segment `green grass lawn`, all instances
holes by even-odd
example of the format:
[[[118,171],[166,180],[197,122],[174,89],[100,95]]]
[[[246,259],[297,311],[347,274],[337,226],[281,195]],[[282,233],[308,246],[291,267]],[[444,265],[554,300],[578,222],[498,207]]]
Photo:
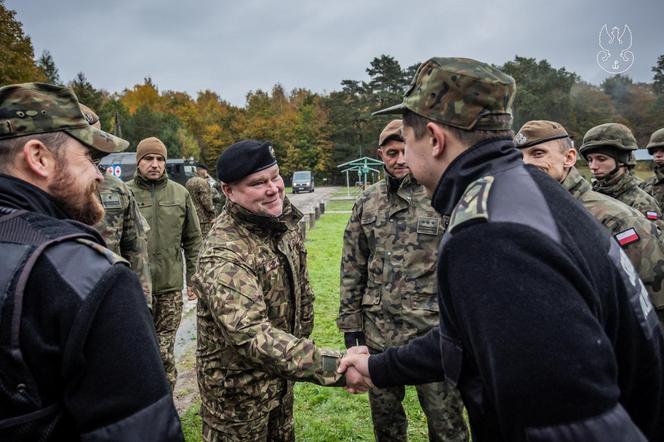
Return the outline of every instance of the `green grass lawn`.
[[[326,204],[326,211],[351,211],[355,200],[329,200]],[[347,220],[349,215],[345,215]]]
[[[323,387],[306,383],[297,383],[295,389],[295,410],[296,438],[302,441],[370,441],[374,439],[367,396],[347,394],[343,389]],[[316,297],[315,310],[315,327],[311,337],[319,346],[343,349],[343,338],[335,323],[339,305],[339,270],[343,231],[348,219],[348,214],[326,214],[321,218],[308,236],[306,244],[308,251],[310,276]],[[409,441],[427,441],[426,419],[417,401],[415,389],[409,388],[404,402],[406,411],[410,419]]]
[[[296,440],[310,442],[369,441],[374,440],[367,395],[352,395],[339,388],[322,387],[307,383],[297,383],[295,389],[295,410]],[[343,231],[348,219],[348,214],[324,214],[316,224],[315,228],[308,234],[306,244],[308,252],[310,278],[316,295],[315,310],[315,327],[311,337],[319,346],[337,349],[343,349],[343,338],[335,324],[339,303],[339,270]],[[409,430],[409,441],[427,441],[426,419],[419,406],[415,390],[408,388],[404,405],[410,421]],[[181,416],[185,439],[192,442],[201,440],[201,421],[198,413],[200,405],[195,405]],[[353,203],[348,202],[348,211]]]

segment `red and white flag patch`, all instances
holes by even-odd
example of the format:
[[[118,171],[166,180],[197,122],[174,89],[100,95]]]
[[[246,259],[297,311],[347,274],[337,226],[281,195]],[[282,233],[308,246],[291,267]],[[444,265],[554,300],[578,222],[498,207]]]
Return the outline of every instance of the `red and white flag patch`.
[[[647,211],[646,214],[647,219],[652,220],[656,220],[658,219],[658,215],[656,211]]]
[[[615,235],[614,236],[617,241],[621,247],[624,247],[635,242],[639,240],[640,238],[638,234],[634,228],[630,228],[626,230]]]

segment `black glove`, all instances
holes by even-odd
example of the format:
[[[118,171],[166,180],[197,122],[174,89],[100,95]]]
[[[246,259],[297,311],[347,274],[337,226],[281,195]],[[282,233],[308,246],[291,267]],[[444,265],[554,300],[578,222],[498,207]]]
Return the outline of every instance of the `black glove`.
[[[357,346],[361,346],[366,345],[364,333],[362,332],[347,332],[343,334],[346,348]]]

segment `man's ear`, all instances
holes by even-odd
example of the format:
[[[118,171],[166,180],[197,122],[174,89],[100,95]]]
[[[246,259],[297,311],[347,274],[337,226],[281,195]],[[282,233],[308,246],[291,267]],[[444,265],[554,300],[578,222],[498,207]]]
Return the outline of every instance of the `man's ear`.
[[[382,161],[384,161],[383,156],[383,150],[380,146],[376,151],[377,155],[380,159]]]
[[[432,155],[435,159],[439,157],[444,153],[446,146],[447,138],[445,133],[441,126],[431,122],[426,124],[427,136],[431,141]]]
[[[567,151],[567,152],[564,157],[564,161],[563,166],[565,168],[570,168],[575,165],[577,158],[577,154],[576,149],[572,148]]]
[[[224,183],[222,183],[221,189],[227,198],[234,202],[233,197],[232,187],[228,184]]]
[[[18,157],[22,157],[23,163],[23,169],[28,173],[36,176],[42,179],[46,179],[53,175],[56,169],[57,161],[55,153],[48,149],[41,141],[34,139],[29,139],[24,145],[21,153]]]

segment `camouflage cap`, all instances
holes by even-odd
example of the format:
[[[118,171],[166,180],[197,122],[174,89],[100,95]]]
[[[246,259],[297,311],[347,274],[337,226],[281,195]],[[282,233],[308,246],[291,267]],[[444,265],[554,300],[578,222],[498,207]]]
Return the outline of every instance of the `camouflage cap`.
[[[378,145],[381,147],[388,141],[394,139],[401,141],[403,140],[401,133],[402,124],[402,120],[396,119],[389,122],[385,128],[384,128],[379,136],[379,141]]]
[[[664,127],[656,131],[652,134],[646,147],[649,153],[653,156],[655,148],[664,148]]]
[[[556,122],[544,120],[533,120],[524,124],[515,136],[514,140],[516,147],[522,149],[526,148],[549,141],[559,139],[568,138],[569,135],[563,126]]]
[[[93,149],[106,153],[119,152],[124,150],[129,146],[128,142],[91,125],[82,112],[75,94],[69,88],[42,83],[25,83],[6,86],[0,88],[0,139],[13,138],[33,134],[63,131],[75,138],[82,143]]]
[[[514,79],[488,64],[465,58],[433,58],[420,65],[408,90],[405,94],[402,103],[373,113],[373,115],[392,114],[402,114],[405,109],[432,120],[465,130],[510,130],[512,123],[512,104],[516,88]],[[510,118],[502,121],[494,117],[507,114]]]
[[[587,131],[583,138],[583,142],[578,151],[584,156],[591,151],[603,148],[611,148],[622,151],[632,151],[638,149],[637,142],[630,129],[625,125],[617,123],[606,123],[594,127]]]

